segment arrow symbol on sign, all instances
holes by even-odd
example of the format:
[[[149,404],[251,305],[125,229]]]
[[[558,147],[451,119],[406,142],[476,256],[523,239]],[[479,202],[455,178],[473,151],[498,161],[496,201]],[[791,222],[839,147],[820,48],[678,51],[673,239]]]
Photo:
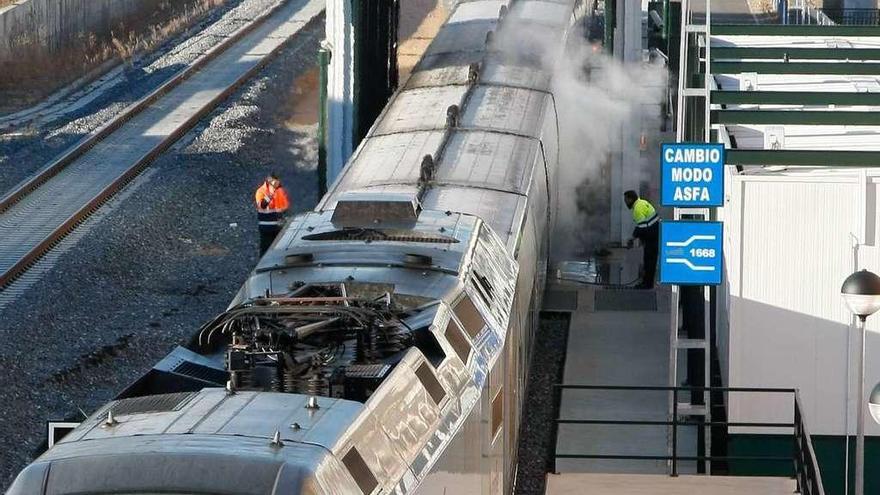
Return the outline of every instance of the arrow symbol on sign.
[[[671,241],[666,243],[667,246],[672,247],[686,247],[694,242],[701,241],[713,241],[717,238],[712,235],[692,235],[688,240],[681,242]]]
[[[710,266],[695,265],[687,259],[681,258],[667,258],[665,262],[672,264],[683,264],[687,266],[691,269],[695,271],[714,271],[716,267]],[[696,237],[701,237],[699,236],[693,236]]]

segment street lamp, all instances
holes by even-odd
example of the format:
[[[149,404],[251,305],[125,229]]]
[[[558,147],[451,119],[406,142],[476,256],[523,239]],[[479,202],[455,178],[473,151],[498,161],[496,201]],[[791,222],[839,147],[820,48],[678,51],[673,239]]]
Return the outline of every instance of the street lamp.
[[[872,416],[876,423],[880,423],[880,382],[874,388],[871,393],[869,397],[869,409]]]
[[[864,495],[864,413],[861,401],[864,396],[865,348],[865,321],[867,317],[880,310],[880,276],[866,270],[861,270],[850,275],[844,282],[841,288],[841,295],[852,313],[858,317],[861,338],[858,385],[858,402],[856,452],[855,480],[855,495]],[[880,392],[876,386],[869,401],[869,408],[875,421],[880,413]]]

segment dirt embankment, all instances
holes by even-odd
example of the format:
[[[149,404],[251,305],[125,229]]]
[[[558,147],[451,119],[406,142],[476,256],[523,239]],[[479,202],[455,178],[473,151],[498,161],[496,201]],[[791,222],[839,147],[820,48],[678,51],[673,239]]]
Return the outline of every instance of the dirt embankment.
[[[140,53],[148,51],[197,23],[213,9],[233,0],[155,0],[145,3],[142,11],[132,12],[114,21],[102,22],[90,29],[67,25],[66,16],[59,20],[47,15],[37,15],[38,10],[21,17],[37,23],[44,19],[47,25],[31,26],[17,21],[7,12],[7,45],[0,57],[0,114],[14,112],[38,102],[56,90],[82,77],[99,72],[115,62],[127,62]],[[36,5],[22,4],[10,10],[36,9]],[[3,5],[11,0],[0,0],[0,9]],[[49,19],[55,20],[49,27]]]

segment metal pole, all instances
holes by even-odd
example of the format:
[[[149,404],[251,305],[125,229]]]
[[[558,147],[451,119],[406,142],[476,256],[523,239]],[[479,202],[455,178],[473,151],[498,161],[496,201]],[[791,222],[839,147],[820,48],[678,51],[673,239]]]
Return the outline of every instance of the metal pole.
[[[327,142],[328,91],[327,87],[329,79],[329,67],[331,56],[331,52],[328,47],[323,46],[318,50],[319,69],[319,105],[318,142],[318,196],[321,197],[326,193],[328,186],[327,181]]]
[[[713,77],[711,70],[711,0],[706,0],[705,27],[705,50],[704,73],[705,102],[704,113],[704,121],[705,125],[704,134],[704,141],[707,143],[711,142],[711,122],[710,118],[711,112],[711,106],[710,95],[712,88],[710,81]],[[709,332],[707,327],[706,332]]]
[[[679,316],[679,286],[673,285],[671,295],[670,316],[671,320],[670,325],[669,347],[668,384],[671,387],[677,387],[677,339]],[[668,413],[673,421],[677,418],[677,393],[673,393],[669,397]],[[674,444],[677,431],[673,428],[667,440],[667,448],[669,457],[673,457]],[[668,467],[671,473],[672,463],[672,458],[668,462]]]
[[[845,433],[844,472],[844,495],[849,495],[849,491],[850,457],[850,438],[851,426],[849,417],[850,407],[850,396],[852,392],[851,381],[852,366],[851,362],[852,358],[851,354],[852,334],[852,327],[848,328],[847,337],[846,368],[847,372],[846,376],[845,413]]]
[[[677,469],[677,435],[678,415],[677,411],[678,407],[677,397],[678,399],[677,389],[673,389],[673,406],[672,429],[672,471],[671,476],[676,477],[678,476]]]
[[[794,399],[794,411],[793,415],[794,421],[794,426],[793,431],[794,435],[793,456],[795,464],[795,472],[796,488],[795,493],[804,493],[803,488],[803,482],[804,472],[803,474],[804,463],[801,458],[801,452],[803,452],[800,425],[801,423],[800,412],[798,408],[797,392],[795,392]]]
[[[712,418],[711,397],[711,351],[712,347],[711,318],[711,308],[712,300],[710,286],[704,286],[703,290],[704,298],[704,327],[703,338],[706,343],[703,353],[703,386],[705,387],[703,400],[706,411],[704,418],[704,422],[711,423]],[[706,426],[703,431],[704,435],[703,444],[705,455],[710,458],[712,449],[711,441],[712,437],[712,430],[710,426]],[[711,474],[711,461],[706,459],[703,464],[703,469],[706,474]],[[710,213],[708,210],[705,220],[711,220]]]
[[[604,12],[605,20],[604,44],[606,53],[613,58],[614,50],[614,30],[616,26],[616,11],[615,6],[616,0],[605,0]]]
[[[690,76],[688,64],[688,44],[690,40],[690,36],[687,27],[690,23],[689,6],[689,0],[681,0],[681,35],[680,44],[678,86],[676,114],[676,141],[680,142],[684,141],[686,136],[684,127],[685,123],[685,114],[686,100],[684,94],[686,89],[689,85],[688,81]]]
[[[670,25],[670,11],[669,4],[670,0],[663,0],[662,9],[662,23],[661,38],[665,41],[667,41],[666,46],[666,52],[669,56],[669,44],[668,44]]]
[[[865,322],[866,316],[859,316],[859,328],[861,336],[860,341],[858,388],[856,407],[857,412],[857,427],[855,477],[855,495],[864,495],[864,390],[865,358],[866,348],[865,341],[866,337]]]

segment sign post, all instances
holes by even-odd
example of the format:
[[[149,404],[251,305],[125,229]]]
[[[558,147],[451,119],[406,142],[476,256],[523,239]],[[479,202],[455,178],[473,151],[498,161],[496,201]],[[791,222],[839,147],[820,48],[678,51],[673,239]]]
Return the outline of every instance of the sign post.
[[[725,149],[723,144],[705,143],[664,143],[661,152],[661,205],[676,207],[676,220],[680,219],[681,209],[704,209],[703,220],[661,222],[660,263],[660,281],[664,284],[687,285],[720,285],[722,276],[723,242],[722,233],[723,227],[721,222],[708,222],[708,208],[722,206],[724,201],[724,169]]]
[[[688,383],[706,387],[702,393],[690,393],[690,403],[698,407],[704,421],[709,421],[711,397],[707,390],[711,383],[710,367],[712,347],[711,335],[712,293],[710,286],[721,284],[723,277],[723,223],[710,220],[712,208],[724,204],[725,150],[723,143],[668,143],[661,146],[661,205],[674,207],[674,221],[661,221],[659,254],[661,284],[672,284],[669,372],[669,385],[679,385],[678,365],[680,351],[684,352]],[[704,449],[711,452],[710,435],[706,433]],[[701,292],[702,312],[690,312],[698,303]],[[674,416],[678,410],[678,404],[671,404],[669,413]],[[702,313],[702,328],[693,321]],[[707,461],[702,467],[708,473],[711,467]],[[683,328],[686,332],[683,338],[679,333]],[[708,141],[710,127],[706,127]],[[687,324],[682,325],[682,317]]]
[[[661,223],[660,246],[660,273],[661,283],[681,285],[720,285],[722,278],[722,254],[723,224],[719,222],[697,221],[665,221]]]

